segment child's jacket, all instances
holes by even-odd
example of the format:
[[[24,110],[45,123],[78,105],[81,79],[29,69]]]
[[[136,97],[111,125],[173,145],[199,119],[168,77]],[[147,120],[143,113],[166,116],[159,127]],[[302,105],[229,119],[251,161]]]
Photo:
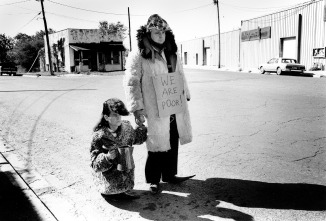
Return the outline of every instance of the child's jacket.
[[[137,144],[141,144],[146,141],[147,137],[147,128],[143,127],[143,128],[138,127],[134,130],[129,121],[122,121],[121,126],[116,130],[116,135],[111,133],[106,127],[102,128],[94,133],[90,151],[91,157],[91,166],[93,169],[93,173],[95,181],[96,186],[102,194],[115,194],[124,192],[128,190],[133,189],[134,185],[134,169],[127,171],[117,171],[117,158],[113,160],[109,159],[107,154],[111,149],[117,148],[121,145],[127,145],[131,146]]]

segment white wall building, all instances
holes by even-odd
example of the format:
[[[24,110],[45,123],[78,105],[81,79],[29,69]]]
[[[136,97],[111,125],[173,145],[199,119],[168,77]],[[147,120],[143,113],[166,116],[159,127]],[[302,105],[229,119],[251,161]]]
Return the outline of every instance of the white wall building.
[[[293,8],[241,22],[241,29],[225,33],[221,33],[221,50],[220,67],[240,67],[244,69],[257,69],[260,63],[264,63],[274,57],[288,57],[297,59],[298,62],[305,65],[308,70],[316,63],[325,70],[326,62],[325,52],[326,42],[326,0],[316,0],[301,4]],[[218,66],[218,35],[211,36],[178,43],[179,49],[185,65],[214,66]]]
[[[101,33],[99,29],[66,29],[49,35],[49,42],[52,56],[51,59],[55,70],[60,69],[67,72],[94,71],[115,71],[124,69],[123,58],[125,49],[121,39],[111,35]],[[45,46],[45,59],[46,65],[45,69],[49,71],[49,66],[47,44],[44,36]]]

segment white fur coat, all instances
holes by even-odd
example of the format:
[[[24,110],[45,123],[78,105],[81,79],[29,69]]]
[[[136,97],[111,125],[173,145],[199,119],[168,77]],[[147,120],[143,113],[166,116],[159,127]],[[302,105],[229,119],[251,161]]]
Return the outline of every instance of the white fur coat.
[[[152,76],[168,73],[167,62],[163,59],[155,59],[155,63],[142,57],[139,52],[135,51],[129,54],[126,64],[126,69],[124,79],[124,86],[126,97],[126,102],[128,110],[133,113],[137,110],[144,109],[148,127],[148,137],[146,144],[148,151],[158,152],[159,151],[166,151],[171,149],[169,140],[170,136],[170,117],[158,118],[158,110],[154,86],[152,80]],[[184,112],[178,113],[176,115],[177,126],[181,145],[192,141],[192,132],[189,113],[187,104]],[[188,100],[190,100],[190,95],[186,79],[184,73],[182,65],[178,56],[176,68],[176,72],[180,72],[184,80],[184,85],[185,95]]]

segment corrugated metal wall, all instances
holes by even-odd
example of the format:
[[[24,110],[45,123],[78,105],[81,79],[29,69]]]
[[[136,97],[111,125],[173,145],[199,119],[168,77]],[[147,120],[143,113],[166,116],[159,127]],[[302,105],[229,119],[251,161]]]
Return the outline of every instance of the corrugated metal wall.
[[[325,64],[325,59],[314,59],[312,55],[312,49],[318,47],[325,47],[325,23],[323,19],[324,1],[320,0],[318,1],[305,3],[295,8],[269,15],[249,20],[243,21],[242,24],[241,30],[244,31],[271,26],[271,38],[252,41],[241,42],[240,58],[242,68],[257,68],[259,64],[268,61],[270,58],[279,56],[280,48],[280,38],[294,37],[298,40],[298,28],[299,14],[302,14],[302,23],[300,59],[300,63],[305,64],[307,69],[308,69],[312,66],[313,62],[319,61]]]
[[[198,54],[198,61],[199,59],[198,65],[200,66],[204,65],[204,56],[203,52],[205,47],[210,49],[210,54],[206,56],[210,56],[210,66],[218,66],[218,35],[214,35],[206,37],[182,42],[178,44],[180,54],[182,46],[182,56],[184,62],[184,52],[187,52],[188,56],[188,60],[187,65],[196,65],[196,54]],[[239,60],[240,42],[239,38],[240,34],[240,30],[236,30],[224,33],[221,33],[221,67],[237,67],[239,64]]]
[[[221,67],[237,67],[239,64],[240,39],[240,29],[238,30],[231,31],[229,32],[221,33],[221,40],[220,38],[221,44]],[[212,35],[214,36],[204,37],[203,39],[205,43],[205,47],[210,47],[211,59],[211,66],[218,66],[218,35]]]
[[[201,66],[203,65],[203,42],[201,38],[197,39],[196,39],[183,42],[178,44],[178,50],[181,55],[183,63],[184,64],[185,64],[185,60],[184,55],[186,51],[187,53],[187,65],[196,65],[196,52],[198,55],[198,65]]]
[[[301,17],[301,32],[300,55],[300,63],[305,64],[308,71],[314,62],[319,62],[326,66],[326,58],[314,58],[312,53],[314,48],[321,48],[326,47],[326,23],[324,20],[324,5],[326,1],[322,0],[315,1],[307,2],[290,9],[261,17],[248,20],[242,22],[241,30],[237,30],[225,33],[221,33],[221,67],[237,67],[240,61],[240,66],[245,69],[251,69],[258,68],[258,64],[266,62],[271,58],[280,56],[280,49],[281,39],[286,38],[294,38],[298,41],[299,14]],[[205,46],[210,48],[210,66],[218,66],[218,35],[210,36],[179,43],[179,52],[182,45],[182,57],[186,51],[188,55],[188,65],[196,65],[196,54],[198,54],[198,65],[204,65],[204,56],[203,51]],[[271,38],[249,41],[240,41],[241,31],[247,31],[259,28],[270,27],[271,27]]]

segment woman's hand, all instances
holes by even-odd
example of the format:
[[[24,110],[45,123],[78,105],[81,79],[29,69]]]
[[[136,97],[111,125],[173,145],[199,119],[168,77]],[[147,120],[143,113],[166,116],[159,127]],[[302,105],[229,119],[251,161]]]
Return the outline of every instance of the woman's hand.
[[[144,111],[145,110],[138,110],[133,113],[135,117],[135,121],[137,125],[141,125],[145,122]]]

